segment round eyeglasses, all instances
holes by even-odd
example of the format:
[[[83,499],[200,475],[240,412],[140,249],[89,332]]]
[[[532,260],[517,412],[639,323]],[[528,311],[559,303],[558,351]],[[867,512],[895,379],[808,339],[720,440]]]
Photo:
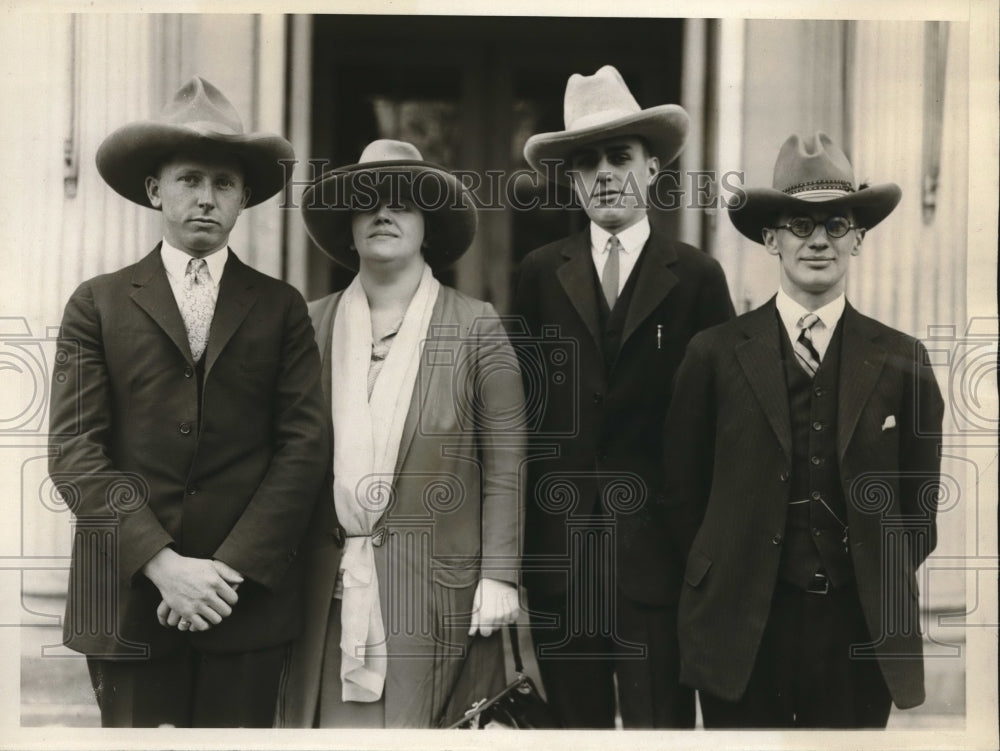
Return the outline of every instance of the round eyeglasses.
[[[799,238],[807,238],[811,236],[819,222],[809,217],[799,217],[791,220],[786,224],[773,227],[772,229],[787,229]],[[845,236],[849,230],[859,228],[844,217],[836,216],[825,220],[822,224],[828,236],[835,239]]]

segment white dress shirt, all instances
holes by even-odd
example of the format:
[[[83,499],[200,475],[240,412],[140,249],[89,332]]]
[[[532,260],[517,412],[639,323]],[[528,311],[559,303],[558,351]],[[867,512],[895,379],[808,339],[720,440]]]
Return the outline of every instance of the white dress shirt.
[[[174,297],[179,309],[184,293],[184,280],[188,264],[193,256],[172,246],[164,239],[161,248],[161,256]],[[217,301],[219,286],[228,256],[228,246],[225,246],[204,257],[212,284],[211,288],[213,304]]]
[[[846,302],[845,294],[842,294],[822,307],[814,311],[810,311],[791,298],[780,286],[776,298],[776,306],[782,322],[792,342],[797,341],[801,330],[797,325],[801,317],[811,312],[820,319],[811,329],[811,337],[814,347],[822,360],[829,346],[834,330],[844,311]]]
[[[640,221],[617,234],[622,249],[619,259],[619,271],[618,294],[620,296],[637,261],[641,251],[650,235],[650,225],[647,217],[643,217]],[[590,230],[592,258],[599,278],[603,278],[603,270],[609,254],[607,243],[612,234],[591,221]]]

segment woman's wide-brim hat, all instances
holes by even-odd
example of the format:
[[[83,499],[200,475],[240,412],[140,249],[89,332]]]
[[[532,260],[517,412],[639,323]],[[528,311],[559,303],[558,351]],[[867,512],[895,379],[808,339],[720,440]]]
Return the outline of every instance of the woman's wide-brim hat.
[[[96,154],[97,167],[104,180],[118,193],[137,204],[151,208],[145,185],[147,176],[154,175],[164,160],[176,154],[234,156],[242,166],[244,183],[251,190],[247,207],[265,201],[282,189],[290,175],[281,162],[294,160],[294,150],[286,139],[270,133],[245,133],[241,119],[232,104],[216,87],[198,75],[185,83],[156,119],[130,123],[115,130],[103,141]]]
[[[564,182],[568,180],[566,162],[574,152],[587,145],[615,137],[642,137],[648,144],[653,156],[658,157],[660,169],[664,168],[678,157],[685,144],[689,126],[688,113],[680,105],[668,104],[642,109],[628,88],[618,70],[606,64],[590,77],[575,73],[568,79],[564,99],[564,130],[532,135],[524,146],[524,158],[536,172],[551,179]]]
[[[794,133],[782,145],[775,165],[772,188],[751,188],[744,191],[744,201],[734,200],[728,208],[732,223],[744,236],[760,244],[764,243],[762,230],[773,226],[781,215],[809,216],[820,207],[824,213],[851,210],[855,226],[867,229],[874,227],[892,212],[901,198],[901,189],[894,183],[855,187],[853,168],[843,151],[824,132],[817,132],[812,138],[804,138]]]
[[[336,262],[352,270],[359,269],[359,255],[353,247],[352,218],[355,213],[375,210],[380,203],[397,204],[408,201],[423,213],[425,223],[423,256],[434,270],[449,266],[465,253],[474,239],[478,223],[477,211],[471,191],[444,167],[424,160],[419,150],[408,142],[380,138],[366,146],[357,163],[335,169],[323,175],[303,192],[301,210],[307,230],[316,244]]]

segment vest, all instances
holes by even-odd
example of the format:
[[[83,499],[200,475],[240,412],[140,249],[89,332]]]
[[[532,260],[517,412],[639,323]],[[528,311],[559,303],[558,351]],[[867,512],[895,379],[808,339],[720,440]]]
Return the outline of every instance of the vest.
[[[646,254],[644,246],[621,293],[617,299],[613,310],[609,309],[601,284],[601,280],[593,263],[590,264],[594,291],[598,302],[599,320],[602,332],[602,350],[607,374],[611,371],[620,348],[627,315]]]
[[[824,572],[833,588],[841,587],[853,579],[853,566],[844,541],[847,510],[840,479],[836,444],[840,357],[843,317],[837,326],[815,378],[811,379],[796,359],[786,331],[779,318],[778,324],[782,335],[782,356],[790,408],[792,443],[791,491],[780,568],[781,578],[804,589],[809,585],[815,572]]]

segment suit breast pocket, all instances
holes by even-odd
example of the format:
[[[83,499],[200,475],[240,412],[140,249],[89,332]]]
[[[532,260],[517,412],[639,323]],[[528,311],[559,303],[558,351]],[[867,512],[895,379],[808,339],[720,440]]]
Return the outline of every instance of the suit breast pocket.
[[[712,560],[698,549],[692,549],[688,559],[684,577],[687,584],[692,587],[697,588],[701,585],[708,573],[712,565]]]

